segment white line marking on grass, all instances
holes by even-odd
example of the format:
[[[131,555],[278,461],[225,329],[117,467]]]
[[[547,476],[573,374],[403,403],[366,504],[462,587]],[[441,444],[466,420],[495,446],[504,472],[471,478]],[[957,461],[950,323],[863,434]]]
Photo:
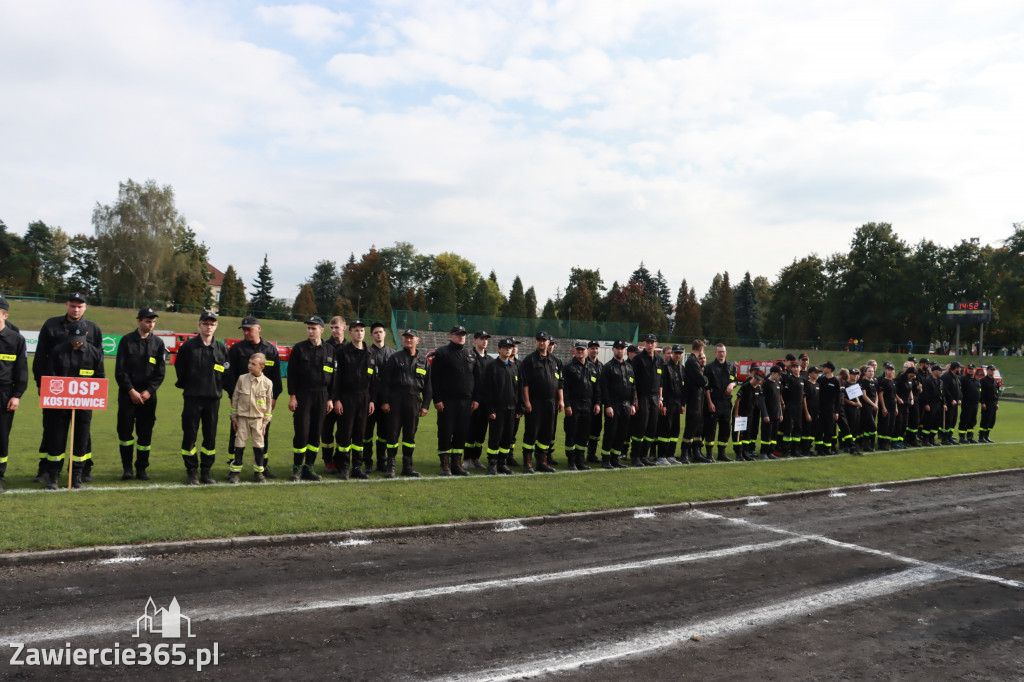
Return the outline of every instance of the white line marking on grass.
[[[636,510],[634,514],[634,518],[639,519],[646,519],[653,518],[657,517],[657,513],[653,509],[649,508],[641,508]]]
[[[571,581],[598,575],[641,570],[650,568],[717,559],[763,551],[769,551],[804,542],[800,537],[679,555],[519,577],[450,585],[388,594],[321,600],[300,604],[289,603],[277,604],[272,603],[236,605],[203,609],[188,608],[193,622],[230,620],[242,618],[358,607],[369,607],[421,599],[427,599],[500,589],[514,588],[561,581]],[[100,621],[87,625],[22,632],[0,631],[0,641],[37,642],[101,635],[124,630],[125,621],[124,617]]]
[[[528,529],[517,519],[510,519],[508,520],[497,521],[494,529],[495,532],[511,532]]]
[[[962,577],[991,582],[1014,588],[1024,588],[1024,583],[981,573],[959,569],[900,555],[886,551],[840,541],[821,535],[801,533],[746,520],[729,517],[699,510],[688,512],[701,518],[721,520],[737,525],[741,525],[777,534],[801,539],[807,541],[817,542],[854,551],[882,557],[895,561],[913,566],[924,567],[939,571],[944,571]]]
[[[687,645],[690,638],[706,639],[764,627],[790,618],[856,602],[884,596],[949,578],[939,572],[922,567],[907,570],[897,574],[868,580],[724,617],[691,623],[679,627],[648,632],[621,642],[605,642],[593,645],[581,651],[524,662],[517,665],[438,678],[453,682],[480,680],[495,682],[535,677],[576,670],[585,666],[655,653],[661,650]]]

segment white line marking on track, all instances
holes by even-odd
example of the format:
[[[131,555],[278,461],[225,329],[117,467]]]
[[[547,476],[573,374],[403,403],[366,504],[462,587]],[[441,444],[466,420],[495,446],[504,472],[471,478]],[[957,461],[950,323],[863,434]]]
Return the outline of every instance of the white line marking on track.
[[[870,489],[869,488],[869,492],[876,493],[891,493],[892,491],[888,489],[875,487]]]
[[[373,540],[357,539],[350,539],[343,541],[332,541],[328,543],[329,546],[340,547],[360,546],[372,544]]]
[[[476,680],[500,682],[576,670],[585,666],[654,653],[660,650],[683,646],[690,637],[709,638],[767,626],[792,617],[882,596],[948,579],[946,575],[926,567],[918,567],[893,575],[872,579],[774,604],[750,611],[705,621],[700,621],[667,630],[661,629],[634,637],[625,641],[599,643],[578,652],[525,662],[518,665],[439,678],[453,682]]]
[[[847,493],[841,491],[837,488],[833,488],[830,492],[828,496],[831,498],[839,498],[847,496]]]
[[[924,567],[939,571],[944,571],[962,577],[991,582],[1014,588],[1024,588],[1024,583],[985,574],[959,569],[900,555],[886,551],[840,541],[821,535],[801,533],[763,524],[698,510],[688,512],[701,518],[720,520],[761,530],[813,542],[817,542],[850,550],[882,557],[913,566]]]
[[[137,556],[122,556],[109,559],[98,561],[99,564],[117,564],[138,562],[145,561],[147,557]]]
[[[759,497],[749,497],[746,506],[765,506],[770,503],[764,501]]]
[[[641,508],[636,510],[634,514],[634,518],[639,519],[648,519],[657,517],[657,513],[653,509],[649,508]]]
[[[469,583],[465,583],[387,594],[314,601],[303,604],[285,603],[247,604],[241,607],[234,605],[218,608],[188,609],[194,623],[273,615],[355,607],[369,607],[393,603],[486,591],[577,579],[600,575],[723,558],[762,551],[767,551],[805,542],[798,537],[768,542],[651,559],[569,570],[551,573]],[[73,627],[53,628],[27,632],[13,632],[0,629],[0,641],[38,642],[115,633],[124,630],[130,616]]]
[[[494,529],[495,532],[511,532],[528,529],[528,528],[517,519],[510,519],[508,520],[502,520],[497,522]]]

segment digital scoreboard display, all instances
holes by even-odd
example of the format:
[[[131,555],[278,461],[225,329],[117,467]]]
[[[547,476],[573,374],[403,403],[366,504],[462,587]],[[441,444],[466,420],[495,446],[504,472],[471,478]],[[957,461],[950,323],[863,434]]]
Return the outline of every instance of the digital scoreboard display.
[[[961,324],[969,324],[986,323],[991,321],[992,311],[990,302],[973,301],[965,302],[947,303],[946,318],[947,322]]]

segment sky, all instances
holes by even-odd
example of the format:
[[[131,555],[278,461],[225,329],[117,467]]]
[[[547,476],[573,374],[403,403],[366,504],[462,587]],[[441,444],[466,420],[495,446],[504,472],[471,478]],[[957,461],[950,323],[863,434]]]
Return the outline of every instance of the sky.
[[[795,258],[847,250],[856,226],[885,221],[910,245],[927,238],[948,246],[970,237],[997,244],[1024,218],[1024,3],[1004,1],[909,3],[867,0],[859,3],[636,0],[445,2],[431,0],[281,4],[239,1],[0,0],[0,218],[18,234],[33,220],[91,235],[93,207],[115,202],[119,182],[152,180],[175,189],[177,208],[210,249],[210,261],[222,270],[232,263],[249,285],[266,252],[276,282],[274,296],[292,299],[319,259],[345,262],[350,255],[408,240],[424,255],[452,251],[474,262],[483,276],[494,270],[506,294],[517,274],[544,300],[566,285],[571,267],[599,269],[606,284],[625,281],[640,262],[665,276],[674,293],[684,277],[701,297],[717,272],[728,271],[734,284],[746,271],[772,279]]]

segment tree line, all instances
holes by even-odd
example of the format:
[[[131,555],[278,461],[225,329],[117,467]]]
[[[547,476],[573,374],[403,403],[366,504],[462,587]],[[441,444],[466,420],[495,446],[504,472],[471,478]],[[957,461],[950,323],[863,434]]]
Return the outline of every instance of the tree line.
[[[947,302],[978,300],[992,302],[995,317],[985,337],[995,344],[1020,344],[1024,337],[1024,223],[1015,223],[1009,236],[996,245],[982,245],[978,239],[964,239],[949,248],[926,239],[912,245],[899,238],[889,223],[868,223],[856,228],[848,250],[822,257],[815,253],[796,257],[771,278],[746,272],[735,284],[727,270],[716,274],[703,297],[684,278],[675,292],[659,269],[653,274],[642,261],[626,280],[606,285],[600,270],[571,266],[567,283],[538,310],[537,292],[516,275],[509,290],[503,290],[493,269],[485,277],[473,262],[455,253],[420,254],[412,243],[401,241],[383,249],[373,246],[357,259],[354,251],[343,264],[325,258],[317,262],[292,304],[273,296],[274,281],[267,255],[248,291],[233,264],[225,270],[219,305],[222,312],[301,318],[314,313],[387,321],[394,309],[491,317],[637,323],[642,330],[682,339],[699,337],[747,345],[770,339],[847,341],[848,337],[876,342],[927,342],[951,338],[951,328],[944,321]],[[120,184],[116,202],[93,208],[93,236],[73,235],[35,220],[20,237],[0,221],[0,288],[46,293],[81,291],[108,304],[164,301],[172,311],[210,308],[208,251],[175,207],[173,189],[150,180],[142,185],[130,180]]]

